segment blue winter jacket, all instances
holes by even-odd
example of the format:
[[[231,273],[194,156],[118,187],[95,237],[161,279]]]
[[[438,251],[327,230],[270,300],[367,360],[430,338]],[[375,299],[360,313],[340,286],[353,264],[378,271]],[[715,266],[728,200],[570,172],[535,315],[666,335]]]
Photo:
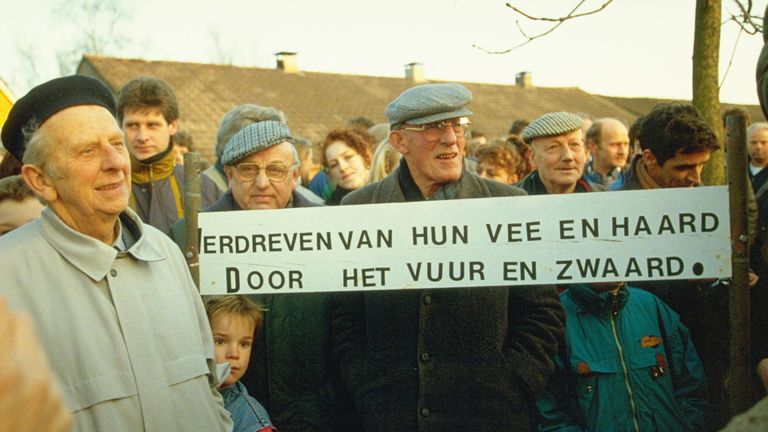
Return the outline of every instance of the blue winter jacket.
[[[678,315],[653,294],[639,289],[622,287],[616,294],[595,291],[587,285],[572,285],[560,295],[566,314],[566,341],[557,362],[557,367],[544,393],[536,403],[540,413],[538,431],[693,431],[703,429],[706,391],[703,369],[686,327],[680,321]]]

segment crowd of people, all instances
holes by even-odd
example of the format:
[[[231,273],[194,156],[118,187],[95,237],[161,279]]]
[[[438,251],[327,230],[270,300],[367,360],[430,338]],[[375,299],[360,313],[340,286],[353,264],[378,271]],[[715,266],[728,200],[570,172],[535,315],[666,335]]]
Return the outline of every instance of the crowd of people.
[[[67,76],[38,85],[14,105],[2,130],[2,143],[9,153],[0,164],[0,343],[9,348],[0,351],[0,430],[153,431],[157,430],[254,431],[413,431],[636,430],[684,431],[717,430],[728,421],[728,285],[718,280],[685,280],[431,289],[200,297],[181,253],[187,249],[182,147],[194,150],[193,137],[179,133],[180,110],[173,91],[162,79],[137,76],[114,94],[99,81],[81,76]],[[507,136],[490,138],[472,128],[471,93],[459,83],[419,84],[404,91],[385,107],[386,125],[358,117],[330,131],[317,144],[293,134],[287,116],[278,108],[247,104],[234,107],[221,118],[212,165],[200,175],[202,212],[210,212],[579,193],[700,186],[703,167],[720,145],[714,132],[693,105],[663,102],[629,126],[614,118],[591,118],[584,113],[550,112],[532,120],[515,119]],[[757,401],[768,386],[768,322],[760,311],[768,301],[768,242],[765,237],[768,214],[768,123],[755,123],[748,128],[749,176],[758,210],[752,240],[753,354]]]

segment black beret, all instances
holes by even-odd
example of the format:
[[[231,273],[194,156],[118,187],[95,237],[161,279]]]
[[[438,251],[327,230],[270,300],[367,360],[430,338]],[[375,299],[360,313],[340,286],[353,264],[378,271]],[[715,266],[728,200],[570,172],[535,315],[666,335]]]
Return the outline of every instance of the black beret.
[[[116,110],[116,106],[113,94],[102,82],[95,79],[79,75],[72,75],[51,80],[34,88],[16,102],[11,109],[2,130],[1,138],[4,147],[21,162],[25,148],[23,129],[32,119],[41,124],[56,113],[69,107],[81,105],[99,105],[109,110],[114,117]]]

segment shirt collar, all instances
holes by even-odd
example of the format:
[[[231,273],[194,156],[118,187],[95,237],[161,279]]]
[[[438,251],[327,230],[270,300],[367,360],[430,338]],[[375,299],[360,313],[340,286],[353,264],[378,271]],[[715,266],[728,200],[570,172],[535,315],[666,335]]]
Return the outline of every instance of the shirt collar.
[[[142,223],[136,214],[130,209],[126,209],[120,216],[120,225],[119,229],[122,245],[129,248],[124,252],[118,252],[116,248],[76,231],[66,225],[50,207],[46,207],[43,211],[41,217],[41,231],[44,238],[71,264],[95,281],[103,279],[111,268],[118,254],[124,255],[129,254],[139,260],[151,262],[166,259],[155,246],[145,240]]]

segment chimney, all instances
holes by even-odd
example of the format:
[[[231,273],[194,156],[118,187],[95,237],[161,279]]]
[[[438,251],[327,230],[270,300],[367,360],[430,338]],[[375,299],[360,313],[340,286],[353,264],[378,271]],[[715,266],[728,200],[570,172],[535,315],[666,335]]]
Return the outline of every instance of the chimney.
[[[405,65],[405,71],[406,79],[413,81],[418,83],[426,81],[424,74],[424,68],[422,63],[418,63],[410,63]]]
[[[286,73],[298,73],[297,56],[297,52],[291,52],[283,51],[281,52],[275,53],[277,64],[277,69],[282,71]]]
[[[525,71],[516,74],[515,78],[515,82],[516,86],[521,88],[528,89],[533,87],[532,78],[532,73]]]

